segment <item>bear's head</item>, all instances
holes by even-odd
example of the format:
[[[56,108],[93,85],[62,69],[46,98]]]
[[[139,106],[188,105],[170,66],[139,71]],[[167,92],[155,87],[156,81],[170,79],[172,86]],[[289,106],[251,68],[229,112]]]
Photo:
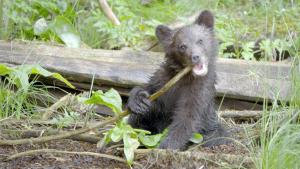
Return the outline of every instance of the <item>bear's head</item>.
[[[156,29],[156,35],[160,43],[161,43],[165,50],[167,59],[172,59],[173,62],[182,66],[193,65],[193,76],[205,76],[209,70],[209,65],[214,63],[217,51],[217,42],[215,38],[213,29],[214,25],[214,17],[210,11],[204,10],[206,11],[201,12],[194,23],[190,25],[185,26],[178,29],[173,30],[168,27],[163,25],[159,25]]]

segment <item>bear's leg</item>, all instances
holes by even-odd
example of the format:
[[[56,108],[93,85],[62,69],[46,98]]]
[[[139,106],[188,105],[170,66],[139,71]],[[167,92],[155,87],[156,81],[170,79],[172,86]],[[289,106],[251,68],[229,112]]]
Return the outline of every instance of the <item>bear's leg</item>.
[[[209,104],[203,116],[201,118],[203,119],[199,119],[200,123],[199,125],[201,126],[200,129],[199,133],[201,133],[202,134],[204,139],[203,144],[203,146],[212,147],[210,146],[215,146],[223,144],[227,144],[230,143],[230,137],[229,139],[230,134],[227,131],[221,124],[219,121],[213,105],[214,104]]]
[[[221,124],[217,124],[217,126],[214,130],[208,131],[203,134],[204,136],[203,146],[206,147],[219,146],[217,145],[229,144],[231,141],[229,137],[230,135],[226,130]]]
[[[164,141],[160,144],[160,148],[165,149],[177,149],[184,150],[192,135],[193,130],[192,125],[192,119],[183,116],[181,117],[177,117],[181,115],[175,115],[177,116],[173,117],[173,122],[170,124],[168,134]]]

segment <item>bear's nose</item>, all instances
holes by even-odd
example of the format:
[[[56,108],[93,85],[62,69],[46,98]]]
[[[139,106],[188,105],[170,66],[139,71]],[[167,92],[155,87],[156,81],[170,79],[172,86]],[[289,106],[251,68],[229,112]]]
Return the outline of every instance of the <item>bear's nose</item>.
[[[193,55],[192,57],[192,61],[193,63],[197,63],[198,62],[200,57],[197,55]]]

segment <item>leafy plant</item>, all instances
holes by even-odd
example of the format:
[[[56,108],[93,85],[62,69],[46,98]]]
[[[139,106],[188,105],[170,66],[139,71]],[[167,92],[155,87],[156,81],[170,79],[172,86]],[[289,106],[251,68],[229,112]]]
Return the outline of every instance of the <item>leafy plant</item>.
[[[242,55],[242,59],[243,58],[246,60],[255,60],[254,56],[254,52],[253,50],[255,43],[253,42],[249,42],[244,44],[243,43],[242,50],[243,50],[241,54]]]
[[[122,112],[122,102],[121,97],[117,91],[113,89],[111,89],[104,93],[100,90],[96,92],[93,92],[92,97],[84,102],[87,104],[100,104],[108,107],[112,109],[116,116]]]
[[[266,58],[270,60],[276,60],[276,56],[277,57],[280,59],[278,60],[282,60],[283,51],[288,51],[290,49],[291,45],[287,41],[279,39],[274,39],[276,40],[272,41],[269,39],[265,39],[267,40],[263,40],[260,44],[260,49],[265,57]]]
[[[117,142],[123,140],[124,146],[124,153],[126,157],[128,164],[131,165],[133,161],[134,155],[134,151],[139,147],[141,143],[147,147],[155,147],[160,141],[164,134],[149,135],[152,134],[147,130],[136,129],[132,128],[126,121],[125,119],[117,122],[114,128],[111,129],[107,132],[105,134],[104,140],[106,144],[112,141]],[[112,109],[116,116],[122,112],[122,101],[120,95],[115,89],[111,89],[104,93],[101,91],[94,92],[90,99],[88,99],[84,102],[87,104],[99,104],[104,105]],[[101,140],[98,144],[100,147]]]
[[[32,112],[37,108],[37,104],[36,100],[30,96],[39,95],[47,95],[46,99],[47,98],[51,98],[45,90],[46,86],[38,86],[34,87],[33,85],[35,81],[29,82],[29,75],[39,75],[47,77],[52,77],[63,82],[70,87],[74,89],[74,86],[59,74],[50,72],[44,69],[38,65],[22,65],[12,68],[2,64],[0,64],[0,76],[5,76],[3,81],[0,78],[0,117],[7,117],[13,115],[15,115],[18,119],[22,113],[30,114]]]
[[[81,42],[79,34],[72,24],[69,19],[61,15],[57,15],[54,20],[47,23],[46,19],[45,18],[41,18],[35,22],[34,27],[34,34],[38,36],[41,36],[49,34],[53,34],[57,36],[69,47],[76,48],[80,47],[80,44]]]
[[[123,120],[124,121],[121,121],[117,122],[116,126],[110,130],[106,133],[105,134],[105,143],[107,144],[112,141],[114,142],[118,142],[122,140],[123,140],[124,146],[124,153],[128,163],[130,165],[132,164],[134,157],[134,152],[140,145],[140,143],[149,148],[153,148],[158,145],[158,144],[163,136],[163,134],[149,135],[152,134],[148,131],[139,129],[135,129],[133,128]]]
[[[61,115],[57,115],[59,116],[54,118],[50,121],[53,122],[58,128],[62,128],[71,124],[77,121],[79,121],[80,117],[80,114],[76,112],[68,112],[66,110],[63,116]]]
[[[80,47],[80,37],[72,23],[75,19],[76,15],[75,11],[73,10],[72,3],[64,1],[56,0],[43,1],[35,0],[13,0],[11,1],[5,0],[6,8],[4,8],[4,13],[8,18],[9,21],[11,21],[10,25],[6,25],[6,29],[7,31],[12,28],[16,34],[16,36],[21,36],[21,38],[30,39],[37,38],[43,40],[54,40],[58,42],[62,41],[69,47]]]
[[[7,75],[10,77],[8,78],[11,83],[16,85],[19,88],[26,91],[30,85],[29,78],[30,75],[40,75],[46,77],[52,77],[56,79],[61,81],[71,88],[75,88],[73,85],[59,74],[50,72],[38,65],[21,65],[14,68],[7,67],[6,65],[0,64],[0,75],[3,76]]]

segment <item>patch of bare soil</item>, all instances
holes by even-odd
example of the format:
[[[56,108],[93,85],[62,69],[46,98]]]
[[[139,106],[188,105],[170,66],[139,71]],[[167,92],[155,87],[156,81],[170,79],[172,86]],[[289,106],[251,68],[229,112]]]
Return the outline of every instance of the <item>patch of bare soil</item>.
[[[41,169],[39,168],[56,169],[63,169],[68,168],[72,169],[87,168],[106,168],[110,169],[110,168],[114,169],[119,168],[128,168],[126,164],[112,160],[82,155],[56,154],[49,154],[51,153],[44,154],[40,154],[28,157],[23,157],[19,158],[9,161],[4,161],[5,157],[8,155],[29,150],[40,149],[44,148],[61,150],[82,152],[86,151],[91,152],[95,152],[96,148],[96,144],[93,144],[66,139],[62,140],[53,141],[42,144],[29,145],[7,146],[0,146],[0,168],[15,169],[28,168]]]
[[[10,155],[30,150],[47,149],[52,149],[76,152],[97,152],[96,144],[68,139],[64,139],[60,140],[55,140],[39,144],[28,144],[12,146],[0,146],[0,169],[13,169],[30,168],[39,169],[43,168],[50,169],[66,169],[64,168],[73,169],[81,168],[114,169],[122,169],[131,168],[125,163],[110,159],[84,155],[72,154],[63,154],[47,153],[37,154],[30,156],[25,156],[8,161],[4,161]],[[151,150],[147,149],[139,149],[135,154],[135,162],[139,163],[142,167],[135,165],[131,166],[134,168],[165,169],[177,169],[220,168],[228,167],[231,168],[237,168],[241,166],[248,168],[252,168],[253,163],[249,157],[246,149],[242,146],[233,143],[228,145],[223,145],[207,148],[209,147],[202,147],[199,145],[191,145],[187,151],[160,150],[158,149]],[[240,129],[231,132],[234,139],[240,141],[249,139],[245,138],[244,130]],[[115,148],[109,147],[107,152],[105,153],[123,158],[123,153],[121,149],[117,149],[115,145]]]
[[[65,139],[63,140],[58,140],[49,142],[42,144],[27,145],[7,146],[0,146],[0,168],[7,169],[15,169],[28,168],[41,169],[39,168],[48,169],[64,169],[66,168],[71,169],[88,168],[123,169],[130,168],[127,164],[105,158],[98,158],[93,156],[65,154],[57,154],[47,153],[30,156],[21,157],[10,161],[4,161],[6,157],[12,154],[29,150],[42,149],[53,149],[69,151],[84,152],[96,152],[96,145],[88,143],[70,140],[71,139]],[[168,168],[217,168],[222,167],[214,163],[208,161],[225,158],[219,154],[225,155],[228,154],[230,155],[235,154],[245,154],[246,152],[234,145],[223,145],[210,148],[196,147],[189,151],[180,152],[176,151],[156,150],[144,152],[136,152],[136,162],[141,164],[145,168],[157,169]],[[112,155],[122,156],[122,152],[116,150]],[[227,162],[232,162],[232,159],[227,159]],[[137,166],[133,166],[133,168],[141,168]]]

